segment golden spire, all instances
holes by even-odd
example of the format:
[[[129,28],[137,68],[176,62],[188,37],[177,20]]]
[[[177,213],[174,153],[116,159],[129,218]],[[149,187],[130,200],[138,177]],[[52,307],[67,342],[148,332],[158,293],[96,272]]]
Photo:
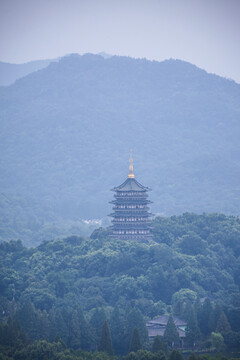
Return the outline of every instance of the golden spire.
[[[128,178],[133,178],[135,177],[133,171],[133,163],[132,154],[132,150],[130,150],[130,154],[129,165],[129,171]]]

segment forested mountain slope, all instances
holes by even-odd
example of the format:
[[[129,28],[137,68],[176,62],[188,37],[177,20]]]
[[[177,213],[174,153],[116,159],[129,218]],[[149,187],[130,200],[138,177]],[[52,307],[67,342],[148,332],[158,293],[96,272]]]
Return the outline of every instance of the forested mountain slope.
[[[154,241],[150,244],[144,244],[140,242],[112,240],[108,238],[106,229],[95,230],[90,239],[75,237],[43,243],[36,248],[27,249],[19,242],[0,243],[0,294],[1,313],[3,318],[10,315],[17,317],[29,337],[33,339],[43,338],[53,340],[58,332],[71,347],[89,348],[91,342],[96,342],[103,322],[106,317],[110,322],[114,346],[119,346],[122,352],[127,351],[129,347],[129,340],[134,327],[139,327],[143,341],[147,341],[146,329],[144,324],[147,319],[172,311],[179,316],[186,317],[191,306],[194,306],[202,339],[206,339],[215,330],[220,313],[224,310],[232,331],[236,333],[240,331],[240,299],[239,295],[240,275],[240,223],[238,218],[219,214],[197,215],[187,213],[183,215],[167,218],[159,217],[153,222]],[[210,300],[204,305],[200,304],[199,299],[206,297]],[[81,336],[77,337],[77,326],[80,326]]]
[[[115,56],[105,59],[101,56],[87,54],[82,56],[76,55],[67,56],[43,69],[19,80],[9,87],[0,88],[0,116],[1,122],[0,145],[1,160],[0,164],[1,210],[5,215],[2,233],[8,235],[8,229],[14,229],[18,238],[21,228],[28,229],[27,222],[36,223],[36,228],[48,221],[77,220],[81,218],[104,218],[111,211],[108,202],[112,197],[110,189],[125,180],[127,173],[129,149],[133,149],[136,180],[152,188],[153,212],[164,214],[179,214],[185,211],[204,212],[218,211],[228,214],[239,214],[240,172],[240,85],[215,75],[209,74],[193,65],[179,60],[169,60],[161,62],[142,60]],[[13,216],[12,203],[19,202],[19,211]],[[32,218],[28,215],[33,203]],[[22,231],[22,240],[28,236]],[[2,239],[8,238],[2,234]]]

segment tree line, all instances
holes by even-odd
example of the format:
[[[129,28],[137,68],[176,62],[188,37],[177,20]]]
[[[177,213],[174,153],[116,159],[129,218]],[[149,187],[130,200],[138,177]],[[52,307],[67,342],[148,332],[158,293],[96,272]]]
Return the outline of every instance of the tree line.
[[[103,323],[106,319],[109,325],[114,353],[122,356],[128,353],[134,328],[138,329],[144,351],[150,349],[145,321],[163,314],[170,314],[183,318],[187,322],[186,335],[186,344],[189,348],[208,349],[212,347],[238,351],[240,326],[240,302],[239,289],[240,269],[239,254],[240,225],[239,218],[220,214],[208,214],[199,215],[186,213],[180,216],[174,216],[169,218],[157,217],[153,222],[154,241],[148,245],[133,241],[124,241],[114,240],[108,237],[108,229],[99,229],[94,231],[90,238],[85,238],[74,236],[61,240],[43,242],[37,248],[25,248],[20,240],[0,243],[0,315],[2,323],[6,323],[9,317],[18,320],[26,335],[32,341],[46,340],[52,343],[58,334],[68,348],[92,351],[97,349]],[[170,339],[164,339],[170,345],[173,341],[177,347],[179,339]]]
[[[98,347],[95,352],[84,351],[80,349],[76,350],[67,347],[65,343],[58,334],[55,338],[54,341],[50,342],[46,340],[38,340],[31,343],[20,326],[17,320],[14,320],[10,317],[5,325],[0,324],[0,356],[1,360],[40,360],[44,359],[51,360],[117,360],[113,349],[110,330],[107,321],[104,321],[101,331]],[[139,331],[136,327],[132,334],[130,346],[127,355],[120,358],[123,360],[207,360],[225,360],[230,359],[218,353],[217,355],[196,355],[193,351],[189,354],[185,353],[185,358],[179,350],[174,349],[170,352],[166,342],[165,344],[160,336],[156,336],[152,344],[151,349],[147,350],[143,350]]]

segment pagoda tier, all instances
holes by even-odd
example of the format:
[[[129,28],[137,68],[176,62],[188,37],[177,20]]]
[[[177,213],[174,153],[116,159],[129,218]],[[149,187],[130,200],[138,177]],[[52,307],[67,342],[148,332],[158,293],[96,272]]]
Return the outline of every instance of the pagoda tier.
[[[114,195],[115,199],[109,203],[113,205],[113,211],[115,211],[108,216],[112,216],[111,237],[121,239],[135,239],[145,241],[152,240],[151,227],[151,218],[154,214],[149,213],[149,209],[148,204],[153,203],[148,198],[147,192],[152,190],[140,184],[135,178],[133,173],[132,158],[130,158],[130,165],[129,169],[130,171],[127,180],[119,186],[112,189],[115,193]]]

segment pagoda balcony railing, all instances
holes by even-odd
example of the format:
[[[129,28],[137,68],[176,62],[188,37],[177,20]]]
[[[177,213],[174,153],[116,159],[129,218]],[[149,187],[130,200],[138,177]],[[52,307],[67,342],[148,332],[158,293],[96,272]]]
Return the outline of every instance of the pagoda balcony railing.
[[[142,200],[147,198],[148,196],[148,194],[146,194],[143,196],[144,195],[139,196],[141,195],[129,196],[128,195],[122,196],[117,195],[119,194],[114,194],[114,198],[125,200],[128,199],[140,199]]]
[[[124,212],[115,212],[108,215],[109,216],[114,218],[118,218],[122,217],[126,218],[133,217],[152,217],[155,215],[146,211],[130,211],[126,212],[126,211]]]
[[[151,219],[150,221],[147,217],[146,219],[142,220],[143,219],[139,220],[115,220],[117,219],[112,220],[112,223],[117,224],[130,224],[134,223],[135,224],[142,223],[146,224],[144,223],[151,223]]]
[[[138,223],[140,224],[134,223],[136,224],[114,224],[110,227],[114,230],[115,228],[115,230],[128,229],[134,230],[135,229],[148,229],[152,228],[150,226],[151,223],[147,224],[149,223],[144,224],[142,223]]]
[[[118,203],[127,203],[131,202],[136,203],[134,202],[139,203],[143,203],[147,201],[151,201],[147,198],[149,197],[141,198],[137,197],[133,198],[132,196],[132,198],[128,197],[124,198],[114,197],[116,198],[111,201],[114,201]]]
[[[109,236],[114,239],[125,240],[140,240],[144,242],[146,241],[150,241],[152,240],[152,236],[151,234],[149,235],[123,235],[113,234]]]
[[[113,218],[114,222],[115,220],[120,222],[124,222],[141,221],[145,221],[149,219],[149,213],[145,213],[147,214],[132,215],[132,214],[129,216],[114,216],[114,220]]]
[[[138,222],[133,220],[129,220],[123,221],[125,220],[118,220],[122,217],[118,217],[110,215],[109,216],[113,218],[112,221],[116,221],[120,223],[125,223]],[[141,221],[152,221],[152,219],[154,215],[152,214],[148,214],[144,216],[143,216],[140,214],[139,213],[137,217],[140,218],[145,218],[148,220],[138,220]],[[126,219],[128,218],[130,217],[126,217]]]
[[[145,209],[146,210],[143,210],[135,209],[133,212],[132,210],[118,211],[112,212],[112,213],[108,215],[111,216],[115,218],[123,217],[126,218],[133,217],[137,218],[142,217],[151,217],[154,215]]]
[[[127,205],[123,207],[123,204],[122,207],[118,206],[114,206],[112,209],[115,211],[119,211],[122,212],[138,210],[138,211],[147,210],[147,212],[150,208],[149,207],[145,205],[140,205],[131,204]]]
[[[130,227],[132,228],[123,227],[119,228],[117,227],[112,226],[109,228],[111,232],[111,234],[115,232],[123,232],[123,233],[127,231],[138,231],[136,232],[142,231],[142,230],[152,234],[152,227],[148,226],[150,227]]]
[[[152,236],[151,232],[149,231],[151,230],[145,229],[140,230],[142,229],[135,230],[131,229],[130,229],[128,230],[117,230],[113,231],[112,235],[121,235],[119,236],[126,235],[150,235]]]
[[[147,227],[153,223],[150,221],[140,221],[124,222],[122,221],[121,223],[112,221],[112,226],[115,227],[115,226],[120,227],[131,227],[131,228],[135,226],[143,226],[143,227],[147,226]]]
[[[129,198],[127,199],[118,199],[110,201],[109,203],[112,204],[122,205],[123,204],[143,204],[143,205],[152,203],[152,201],[147,199],[131,199],[133,198],[129,199]]]
[[[134,213],[135,214],[137,212],[141,213],[146,212],[150,211],[148,206],[140,207],[132,207],[124,208],[120,208],[116,206],[114,206],[112,210],[117,214],[118,214]]]
[[[122,202],[122,203],[125,202],[140,202],[140,201],[142,202],[147,201],[149,197],[147,196],[143,198],[144,197],[120,197],[114,196],[114,197],[113,201]]]
[[[142,197],[147,196],[147,191],[135,191],[131,190],[133,191],[116,191],[114,196],[120,196],[124,197],[129,196],[137,196]]]

